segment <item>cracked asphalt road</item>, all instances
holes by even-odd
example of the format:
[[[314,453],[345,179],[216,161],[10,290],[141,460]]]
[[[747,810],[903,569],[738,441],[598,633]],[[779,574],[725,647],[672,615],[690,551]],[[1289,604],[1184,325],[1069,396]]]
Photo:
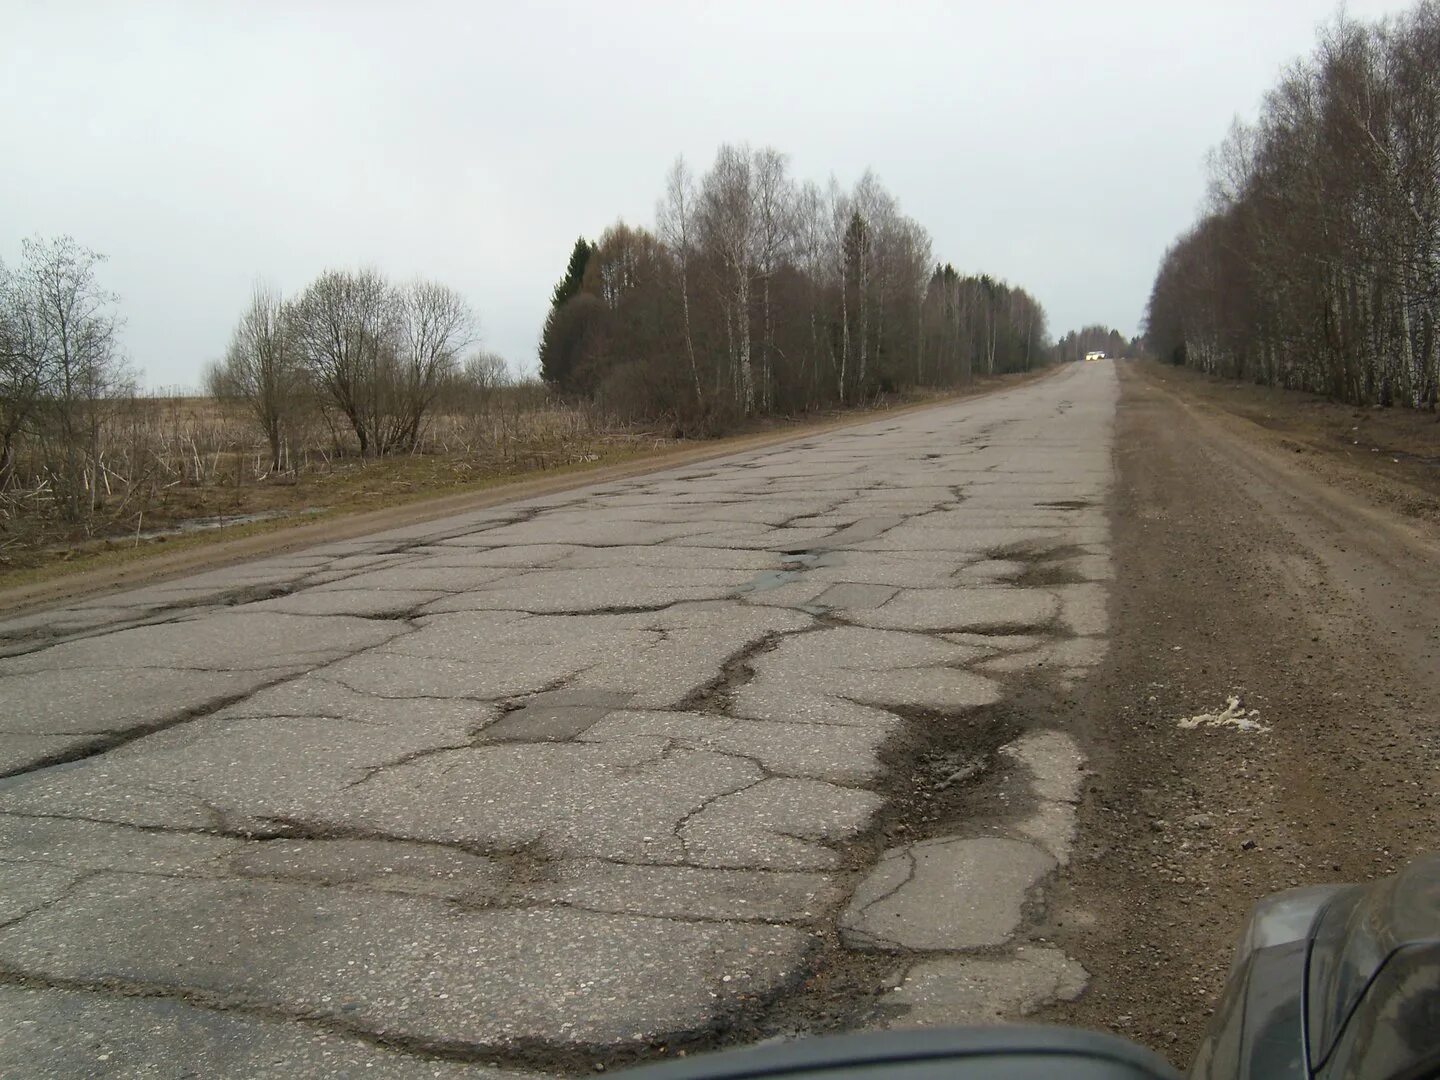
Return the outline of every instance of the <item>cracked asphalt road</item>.
[[[994,1019],[1079,990],[1086,974],[1056,948],[1017,939],[1051,874],[1068,860],[1083,763],[1059,716],[1016,705],[1021,686],[1067,694],[1103,655],[1110,560],[1105,512],[1117,381],[1109,365],[1084,365],[1012,390],[684,469],[638,477],[244,565],[0,623],[0,1073],[57,1076],[334,1076],[370,1069],[397,1076],[563,1073],[752,1033],[806,1030],[806,997],[818,972],[878,973],[882,983],[842,1019],[852,1027]]]

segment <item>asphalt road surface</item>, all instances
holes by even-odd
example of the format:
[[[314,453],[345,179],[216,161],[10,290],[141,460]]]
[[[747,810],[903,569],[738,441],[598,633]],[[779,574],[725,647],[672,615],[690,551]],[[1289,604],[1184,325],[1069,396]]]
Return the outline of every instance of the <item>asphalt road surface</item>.
[[[0,623],[0,1075],[35,1076],[428,1076],[563,1073],[794,1031],[996,1019],[1083,989],[1082,965],[1031,932],[1039,889],[1070,857],[1084,763],[1064,719],[1076,688],[1104,655],[1111,562],[1106,511],[1119,380],[1112,364],[1087,364],[1011,390],[712,462],[505,506],[98,599]]]

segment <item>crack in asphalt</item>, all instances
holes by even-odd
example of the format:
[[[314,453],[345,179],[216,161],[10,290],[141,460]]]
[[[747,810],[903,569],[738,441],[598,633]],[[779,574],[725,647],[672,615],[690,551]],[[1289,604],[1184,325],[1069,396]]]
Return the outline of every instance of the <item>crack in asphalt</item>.
[[[768,633],[738,649],[723,661],[718,674],[686,695],[669,711],[705,713],[728,716],[732,694],[755,678],[756,673],[750,664],[756,657],[775,648],[783,638],[804,632],[806,628],[796,631],[777,631]]]
[[[217,696],[204,703],[159,720],[126,728],[120,731],[99,734],[93,740],[44,756],[38,760],[8,771],[0,771],[0,783],[22,777],[31,777],[46,770],[64,766],[72,766],[88,759],[102,755],[142,738],[212,715],[232,705],[242,702],[260,692],[282,684],[296,677],[292,674],[287,674],[250,690],[241,693]]]
[[[456,750],[471,748],[476,745],[473,737],[463,741],[419,749],[403,755],[393,760],[371,766],[364,767],[362,776],[342,786],[342,790],[353,790],[365,784],[380,773],[406,765],[418,760]]]
[[[102,870],[81,871],[75,879],[60,889],[55,895],[17,916],[0,922],[0,930],[6,930],[47,909],[68,900],[81,885],[105,872]]]

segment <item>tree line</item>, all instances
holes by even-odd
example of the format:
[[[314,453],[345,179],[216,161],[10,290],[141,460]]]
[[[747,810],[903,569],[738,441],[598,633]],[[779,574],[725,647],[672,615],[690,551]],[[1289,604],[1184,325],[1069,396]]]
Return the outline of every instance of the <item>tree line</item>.
[[[684,427],[714,430],[745,416],[850,404],[903,387],[951,387],[981,374],[1026,370],[1050,358],[1045,311],[1028,292],[988,276],[967,276],[933,261],[930,236],[868,170],[849,191],[832,179],[826,187],[792,177],[787,157],[775,149],[723,144],[709,170],[697,178],[680,158],[667,175],[653,229],[616,222],[595,240],[578,239],[553,293],[539,348],[540,376],[562,392],[590,396],[629,416],[672,417]]]
[[[1155,280],[1147,311],[1147,342],[1158,356],[1211,373],[1322,393],[1347,402],[1434,408],[1440,386],[1440,38],[1440,2],[1425,0],[1400,17],[1367,24],[1341,16],[1322,32],[1312,55],[1293,64],[1266,96],[1255,124],[1236,123],[1210,160],[1211,194],[1209,209],[1166,253]]]
[[[849,190],[796,179],[779,151],[727,145],[698,179],[680,159],[669,172],[653,229],[616,222],[595,241],[578,240],[552,297],[539,349],[540,373],[550,391],[624,421],[665,421],[684,433],[716,433],[749,416],[851,405],[909,387],[953,387],[979,376],[1025,370],[1054,359],[1043,308],[1025,289],[933,261],[930,237],[869,171]],[[395,282],[373,269],[327,270],[293,296],[260,283],[241,311],[223,354],[203,375],[208,394],[242,406],[265,446],[260,476],[289,470],[294,432],[324,424],[336,455],[380,456],[417,451],[437,406],[464,411],[509,378],[504,360],[476,348],[479,321],[467,301],[451,287],[429,280]],[[0,265],[0,494],[24,491],[81,526],[124,478],[107,466],[104,434],[122,427],[120,404],[135,394],[135,378],[120,348],[118,298],[99,282],[104,258],[67,237],[25,240],[16,266]]]
[[[1138,336],[1127,339],[1117,330],[1101,324],[1089,324],[1077,331],[1073,329],[1057,339],[1052,354],[1056,362],[1070,362],[1083,360],[1086,354],[1093,351],[1103,352],[1110,358],[1134,358],[1143,355],[1142,339]]]

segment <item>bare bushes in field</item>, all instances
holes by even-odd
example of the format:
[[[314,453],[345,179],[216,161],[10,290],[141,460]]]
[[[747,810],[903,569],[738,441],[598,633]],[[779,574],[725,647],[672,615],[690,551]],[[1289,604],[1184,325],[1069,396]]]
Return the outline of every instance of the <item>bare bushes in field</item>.
[[[439,475],[454,483],[593,460],[606,450],[655,442],[643,432],[626,430],[596,406],[563,402],[537,383],[520,381],[479,393],[456,378],[441,392],[412,447],[381,459],[361,457],[356,441],[331,412],[315,401],[288,410],[276,452],[244,401],[233,398],[125,395],[106,399],[95,409],[93,431],[79,451],[83,513],[74,517],[50,460],[56,455],[47,442],[16,439],[8,485],[0,493],[0,556],[86,537],[129,536],[195,518],[252,513],[285,514],[349,500],[368,483],[386,483],[398,491],[419,490]]]
[[[498,356],[472,350],[474,320],[461,298],[443,286],[421,281],[394,287],[372,272],[326,274],[292,302],[260,286],[241,315],[224,358],[206,374],[207,395],[138,395],[119,348],[116,300],[97,281],[103,258],[64,239],[26,241],[19,266],[0,269],[0,561],[12,562],[17,554],[90,537],[129,536],[214,514],[284,514],[331,504],[368,505],[407,491],[593,459],[613,446],[644,438],[625,430],[598,404],[565,402],[536,380],[514,379]]]

